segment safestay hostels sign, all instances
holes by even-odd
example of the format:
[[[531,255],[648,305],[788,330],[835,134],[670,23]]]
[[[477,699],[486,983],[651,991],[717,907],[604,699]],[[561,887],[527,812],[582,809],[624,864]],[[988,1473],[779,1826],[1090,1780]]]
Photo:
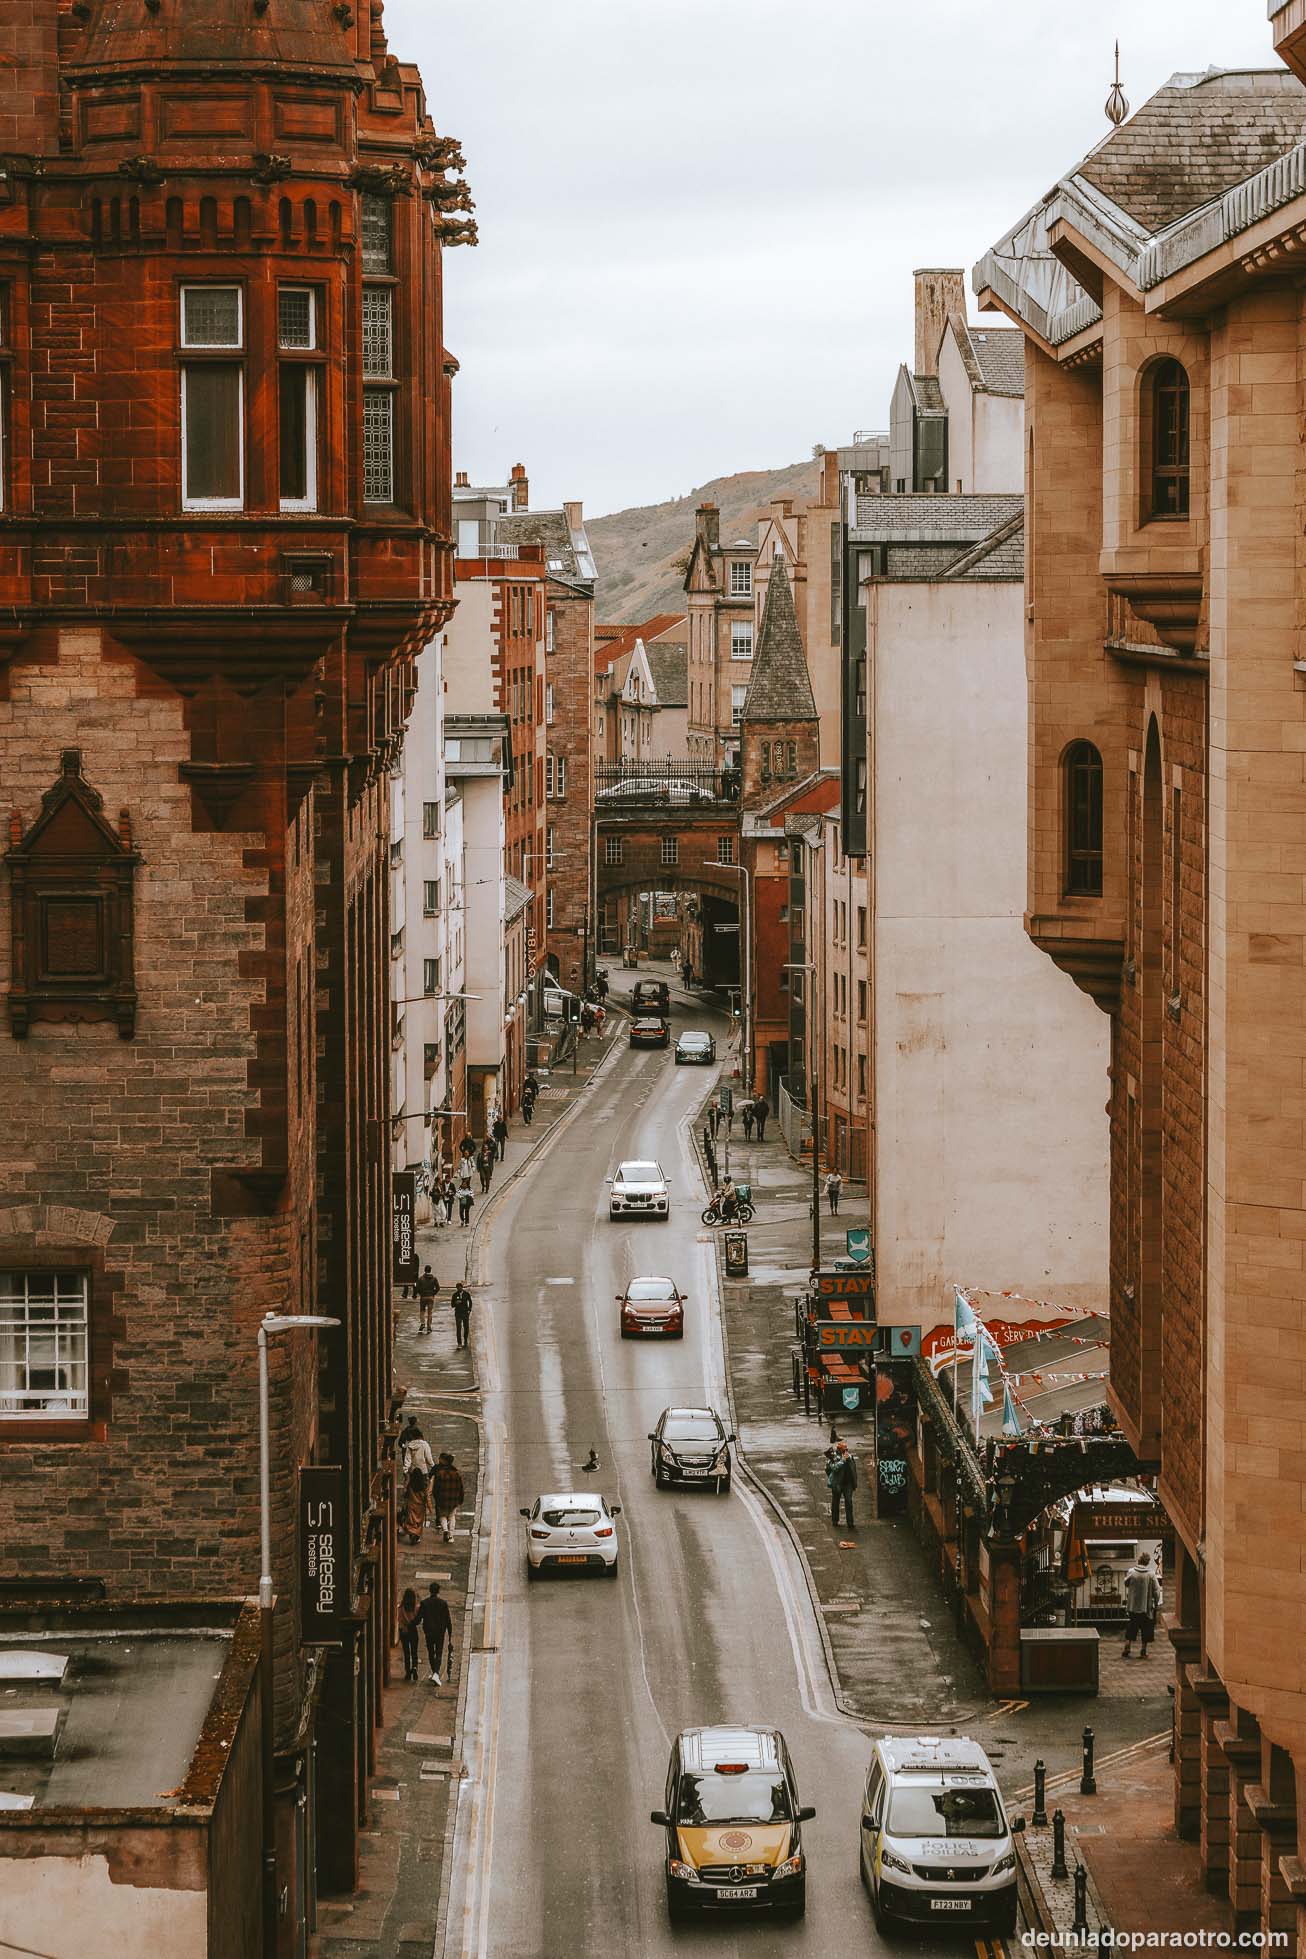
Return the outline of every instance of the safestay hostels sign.
[[[342,1467],[309,1465],[300,1468],[298,1539],[302,1645],[340,1643],[345,1637],[348,1571],[345,1525],[345,1487]]]
[[[875,1320],[875,1279],[871,1269],[854,1270],[820,1270],[815,1274],[814,1283],[817,1306],[816,1317],[824,1317],[838,1304],[853,1318],[869,1321]]]
[[[418,1277],[419,1265],[414,1233],[416,1190],[414,1173],[409,1171],[392,1172],[392,1277],[395,1284],[413,1284]]]

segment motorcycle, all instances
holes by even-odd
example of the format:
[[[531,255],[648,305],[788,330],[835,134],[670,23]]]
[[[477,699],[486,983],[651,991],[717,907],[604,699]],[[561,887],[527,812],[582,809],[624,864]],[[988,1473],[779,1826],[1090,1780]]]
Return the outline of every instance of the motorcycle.
[[[702,1222],[706,1225],[716,1225],[723,1222],[730,1224],[746,1224],[751,1221],[755,1214],[753,1205],[749,1201],[741,1199],[737,1201],[732,1217],[725,1218],[718,1200],[713,1199],[701,1214]]]

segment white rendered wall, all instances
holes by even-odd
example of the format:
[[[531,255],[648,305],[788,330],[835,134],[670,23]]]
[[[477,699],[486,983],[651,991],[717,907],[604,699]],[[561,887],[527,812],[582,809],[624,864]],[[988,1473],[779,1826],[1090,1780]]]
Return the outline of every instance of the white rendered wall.
[[[117,1959],[207,1959],[208,1896],[204,1891],[155,1888],[113,1881],[106,1857],[44,1856],[18,1860],[0,1860],[0,1945],[7,1943],[16,1954],[32,1950],[52,1954],[111,1955]]]
[[[877,1195],[875,1224],[882,1322],[934,1325],[948,1317],[953,1283],[1023,1293],[1092,1309],[1107,1299],[1109,1018],[1029,941],[1023,926],[1026,879],[1027,716],[1020,582],[946,585],[877,584],[867,587],[872,724],[868,775],[872,786],[873,956]]]

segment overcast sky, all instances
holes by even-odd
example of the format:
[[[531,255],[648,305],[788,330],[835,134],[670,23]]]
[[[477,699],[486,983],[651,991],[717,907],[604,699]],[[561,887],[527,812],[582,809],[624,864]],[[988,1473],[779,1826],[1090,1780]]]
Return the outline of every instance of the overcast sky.
[[[918,265],[970,265],[1101,136],[1116,34],[1126,95],[1135,108],[1174,71],[1273,63],[1265,0],[1106,0],[1075,10],[1035,0],[572,0],[386,0],[390,48],[421,65],[435,126],[463,142],[482,243],[446,255],[446,338],[462,364],[454,386],[454,462],[478,481],[502,481],[513,461],[526,463],[535,506],[581,497],[590,515],[686,493],[714,475],[791,463],[861,427],[885,426],[893,373],[911,351],[911,270]]]

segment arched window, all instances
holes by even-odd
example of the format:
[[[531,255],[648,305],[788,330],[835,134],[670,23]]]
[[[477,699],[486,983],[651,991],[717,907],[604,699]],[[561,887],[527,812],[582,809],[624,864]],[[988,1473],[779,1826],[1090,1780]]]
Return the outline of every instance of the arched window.
[[[1151,516],[1164,518],[1187,517],[1189,510],[1189,385],[1186,371],[1177,360],[1167,359],[1158,363],[1151,372]]]
[[[1066,853],[1065,891],[1068,896],[1100,896],[1102,891],[1103,821],[1103,773],[1100,753],[1092,743],[1078,740],[1068,748],[1064,758]]]

